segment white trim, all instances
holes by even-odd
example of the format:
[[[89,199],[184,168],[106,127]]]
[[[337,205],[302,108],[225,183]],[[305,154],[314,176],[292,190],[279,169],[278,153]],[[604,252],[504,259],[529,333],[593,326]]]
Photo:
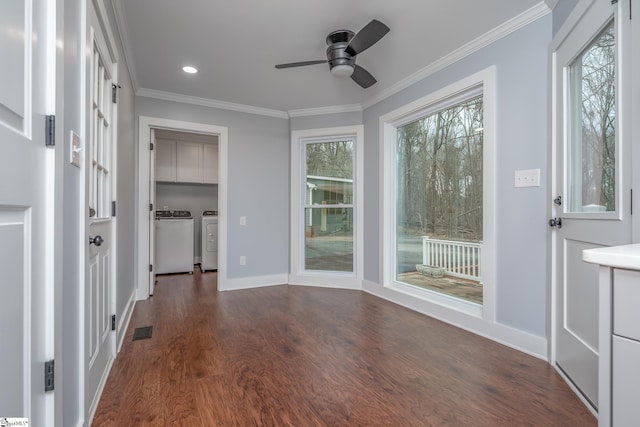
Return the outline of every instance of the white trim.
[[[437,60],[428,66],[414,73],[371,98],[361,103],[364,110],[426,78],[481,49],[512,33],[525,26],[550,13],[550,9],[543,1],[517,16],[450,53]]]
[[[117,49],[114,44],[115,39],[112,31],[112,27],[107,13],[104,4],[104,0],[93,0],[94,7],[102,30],[106,33],[106,40],[110,55],[113,63],[119,63],[119,57]]]
[[[248,289],[281,285],[288,285],[288,276],[285,274],[276,274],[278,275],[258,276],[247,277],[228,279],[222,284],[218,281],[218,291],[226,291]]]
[[[227,208],[228,186],[228,131],[227,127],[152,117],[140,116],[138,132],[138,179],[136,191],[136,196],[138,201],[137,210],[138,235],[136,244],[137,252],[136,275],[137,275],[136,294],[137,300],[147,299],[149,295],[149,273],[148,269],[150,252],[149,243],[149,227],[150,217],[149,213],[150,143],[151,128],[217,135],[219,155],[218,172],[219,179],[218,186],[219,236],[219,248],[218,289],[227,289]]]
[[[289,284],[295,286],[305,286],[342,289],[362,290],[362,280],[356,279],[353,274],[342,274],[335,272],[313,272],[309,273],[303,273],[295,275],[289,275]]]
[[[122,347],[128,326],[130,322],[135,306],[136,300],[136,290],[134,289],[131,293],[125,308],[122,313],[118,314],[120,318],[117,325],[116,332],[117,341],[116,346],[116,352],[120,351]]]
[[[428,301],[418,299],[383,286],[372,281],[364,280],[362,284],[363,291],[428,316],[505,345],[509,347],[546,361],[547,342],[545,338],[531,334],[497,323],[480,322],[477,317],[471,316],[458,312],[452,312],[438,304],[434,304]]]
[[[87,417],[88,422],[87,425],[89,426],[91,425],[97,409],[109,375],[113,366],[115,359],[114,357],[110,358],[101,378],[95,395],[88,412]]]
[[[283,111],[252,106],[198,97],[184,95],[168,92],[141,88],[136,91],[137,96],[196,105],[246,113],[285,119],[289,118],[288,112]]]
[[[462,319],[475,325],[482,325],[488,331],[498,327],[495,320],[496,240],[495,212],[496,208],[495,190],[496,124],[495,119],[496,101],[496,67],[492,66],[380,117],[379,127],[381,153],[380,158],[380,187],[382,195],[380,202],[381,219],[380,232],[382,239],[379,258],[380,276],[385,289],[382,294],[394,301],[394,294],[399,301],[409,298],[415,300],[413,304],[435,313],[440,313],[437,317],[452,324],[464,324]],[[396,245],[395,220],[395,181],[395,128],[412,121],[429,111],[439,110],[468,97],[474,96],[476,92],[483,95],[483,122],[484,130],[483,165],[483,304],[480,314],[475,307],[465,304],[453,304],[449,299],[435,298],[423,292],[414,292],[395,283],[395,249]],[[483,329],[478,326],[474,329]]]
[[[297,117],[312,116],[332,114],[346,113],[351,112],[361,112],[364,110],[360,104],[351,104],[349,105],[345,105],[322,107],[314,108],[296,109],[287,111],[290,118]]]
[[[329,286],[331,282],[340,283],[349,289],[359,289],[363,275],[364,249],[363,245],[364,221],[364,203],[363,199],[364,191],[364,151],[364,125],[359,125],[291,131],[291,184],[290,241],[290,280],[298,284]],[[301,150],[302,142],[310,140],[331,140],[337,137],[344,137],[353,138],[354,142],[354,201],[352,205],[354,210],[354,267],[353,272],[346,273],[305,271],[302,267],[303,248],[301,244],[302,236],[304,236],[302,215],[300,208],[303,203],[301,192],[302,167]]]

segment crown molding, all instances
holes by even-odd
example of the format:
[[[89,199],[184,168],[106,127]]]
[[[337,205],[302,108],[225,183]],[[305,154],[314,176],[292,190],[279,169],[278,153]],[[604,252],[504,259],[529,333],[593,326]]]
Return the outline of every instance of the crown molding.
[[[233,111],[266,116],[284,119],[289,119],[287,111],[283,111],[227,102],[204,98],[183,95],[174,93],[141,88],[135,92],[137,96],[196,105]]]
[[[364,110],[360,104],[351,104],[349,105],[343,105],[324,107],[313,108],[299,109],[289,110],[288,114],[290,118],[297,117],[312,116],[332,114],[346,113],[351,112],[361,112]]]
[[[128,36],[125,23],[125,18],[120,5],[120,0],[111,0],[111,4],[114,12],[116,26],[123,49],[123,53],[129,75],[133,88],[134,93],[138,92],[139,87],[137,79],[137,74],[134,67],[133,56],[130,46],[131,46]]]
[[[548,14],[551,10],[546,2],[542,1],[526,11],[486,33],[456,50],[448,54],[424,68],[410,75],[406,78],[402,80],[362,103],[363,110],[368,108],[401,91],[414,84],[479,50]]]

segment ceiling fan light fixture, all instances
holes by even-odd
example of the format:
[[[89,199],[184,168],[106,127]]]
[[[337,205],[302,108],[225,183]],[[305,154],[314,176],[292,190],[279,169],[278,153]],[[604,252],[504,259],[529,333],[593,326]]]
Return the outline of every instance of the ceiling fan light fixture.
[[[345,64],[339,64],[341,65],[336,65],[331,68],[331,73],[336,76],[343,77],[350,77],[353,73],[355,68],[351,65]]]

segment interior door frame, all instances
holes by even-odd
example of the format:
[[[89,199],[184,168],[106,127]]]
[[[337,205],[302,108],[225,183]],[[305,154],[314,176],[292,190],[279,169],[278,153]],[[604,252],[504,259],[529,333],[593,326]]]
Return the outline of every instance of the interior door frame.
[[[226,254],[227,238],[228,158],[228,127],[168,119],[156,117],[139,116],[138,137],[138,181],[136,195],[138,201],[137,210],[138,223],[137,246],[137,281],[136,300],[146,300],[150,294],[150,284],[149,264],[151,247],[149,229],[151,220],[149,213],[150,188],[151,184],[151,157],[150,149],[151,129],[158,129],[214,135],[218,137],[219,156],[218,161],[218,172],[219,176],[218,189],[219,235],[219,261],[217,281],[217,286],[219,290],[225,289],[227,278],[227,258]]]
[[[558,71],[559,61],[557,52],[597,0],[579,2],[551,42],[549,47],[550,61],[550,114],[548,164],[548,174],[547,178],[549,183],[547,199],[549,218],[563,217],[564,208],[553,203],[553,199],[559,194],[564,194],[563,179],[559,176],[558,149],[563,145],[566,132],[564,119],[566,112],[563,112],[566,102],[564,93],[559,94],[560,86],[566,84],[564,70]],[[557,254],[558,236],[550,226],[548,229],[549,243],[547,248],[548,264],[547,276],[549,285],[547,312],[548,323],[547,333],[550,338],[548,342],[548,358],[550,363],[584,404],[597,418],[598,412],[557,365],[557,326],[562,320],[557,318],[558,308],[557,292],[560,285],[558,278]],[[617,138],[629,138],[630,98],[618,87],[615,94],[620,100],[616,103],[623,106],[617,113],[619,122],[616,128]],[[629,59],[620,60],[621,54],[617,59],[619,77],[616,78],[616,85],[622,82],[626,85],[635,84],[629,71]],[[630,154],[617,152],[619,161],[615,186],[622,188],[623,169],[629,168],[629,161],[623,158]],[[630,50],[625,46],[629,43],[630,35],[626,27],[616,33],[619,45],[618,50],[630,55]],[[630,208],[630,201],[626,194],[619,193],[616,213],[620,219],[623,212]],[[631,0],[618,2],[615,20],[624,19],[623,9]],[[581,214],[571,214],[580,220]],[[634,180],[631,175],[631,188]],[[618,141],[620,148],[624,143]],[[616,23],[617,30],[622,28]],[[634,157],[639,157],[631,150]],[[613,219],[611,214],[608,219]]]

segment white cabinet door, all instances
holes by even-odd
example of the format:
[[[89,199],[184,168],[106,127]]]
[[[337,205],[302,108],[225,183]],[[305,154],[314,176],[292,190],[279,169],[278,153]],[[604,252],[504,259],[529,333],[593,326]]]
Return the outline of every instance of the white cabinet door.
[[[202,174],[202,163],[203,159],[202,148],[202,144],[189,142],[177,141],[177,166],[176,173],[178,182],[183,182],[200,183],[203,181]]]
[[[206,142],[203,146],[203,183],[210,183],[214,184],[218,183],[218,144],[206,144]]]
[[[175,182],[176,180],[176,141],[157,138],[155,146],[156,155],[155,176],[156,181]]]
[[[613,349],[612,368],[612,425],[618,427],[631,427],[640,425],[640,407],[638,403],[640,400],[640,369],[638,369],[638,362],[640,359],[640,342],[631,340],[613,335],[612,340]]]

